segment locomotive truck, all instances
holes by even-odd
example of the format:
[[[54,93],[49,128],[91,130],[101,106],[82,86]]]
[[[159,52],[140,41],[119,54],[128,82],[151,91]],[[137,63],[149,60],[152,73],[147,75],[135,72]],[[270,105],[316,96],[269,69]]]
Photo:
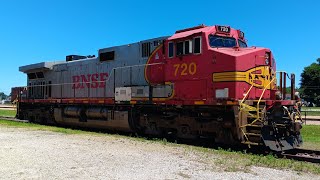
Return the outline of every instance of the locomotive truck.
[[[263,146],[275,151],[282,151],[295,148],[302,144],[302,138],[300,132],[301,126],[294,96],[294,74],[289,75],[284,72],[279,72],[277,81],[276,61],[270,49],[259,47],[248,47],[243,32],[228,26],[208,26],[202,25],[177,31],[171,36],[160,37],[129,44],[99,49],[97,57],[93,56],[67,55],[65,60],[61,61],[41,62],[20,67],[19,71],[27,74],[27,87],[13,88],[13,95],[17,96],[18,103],[17,118],[26,119],[37,123],[66,125],[96,128],[158,136],[165,136],[170,135],[180,139],[188,139],[196,141],[202,138],[209,139],[212,143],[235,144],[245,144],[249,146]],[[287,79],[291,79],[291,99],[284,99]]]

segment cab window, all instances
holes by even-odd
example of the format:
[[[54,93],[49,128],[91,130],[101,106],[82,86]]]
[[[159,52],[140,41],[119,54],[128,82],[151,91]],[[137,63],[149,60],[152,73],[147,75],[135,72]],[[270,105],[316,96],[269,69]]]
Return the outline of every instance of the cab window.
[[[169,58],[173,57],[174,53],[174,43],[173,42],[169,42],[168,45],[168,56]]]
[[[214,35],[210,35],[209,38],[209,42],[210,46],[214,48],[219,47],[235,47],[237,44],[236,39],[231,37],[227,37]]]
[[[246,48],[247,46],[247,44],[243,41],[239,39],[238,41],[239,47],[241,47]]]
[[[193,49],[194,51],[193,50],[194,54],[200,54],[201,52],[201,37],[197,37],[195,38],[194,39],[194,47]]]

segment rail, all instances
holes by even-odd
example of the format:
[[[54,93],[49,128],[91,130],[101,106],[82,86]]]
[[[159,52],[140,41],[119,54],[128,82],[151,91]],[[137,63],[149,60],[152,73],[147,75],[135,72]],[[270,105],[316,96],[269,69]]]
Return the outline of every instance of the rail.
[[[294,149],[283,152],[279,156],[282,158],[291,159],[301,161],[316,163],[320,163],[320,151],[315,150],[301,149]]]

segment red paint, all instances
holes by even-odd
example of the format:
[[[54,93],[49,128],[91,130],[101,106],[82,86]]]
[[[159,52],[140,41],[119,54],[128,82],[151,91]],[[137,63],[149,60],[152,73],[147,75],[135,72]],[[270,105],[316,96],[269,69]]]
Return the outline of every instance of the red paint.
[[[78,75],[72,76],[72,80],[73,84],[72,89],[76,89],[91,88],[93,89],[98,88],[104,88],[106,84],[105,81],[106,81],[108,77],[108,73],[99,73],[101,74],[96,73],[94,74]]]
[[[221,100],[216,98],[216,90],[228,88],[229,92],[229,97],[225,100],[242,100],[244,92],[247,92],[251,85],[245,82],[240,81],[228,82],[213,82],[212,75],[213,73],[222,72],[227,72],[246,71],[258,66],[265,66],[265,53],[270,51],[269,49],[252,47],[243,49],[238,47],[232,48],[212,48],[209,44],[209,35],[214,35],[232,37],[236,39],[243,39],[243,33],[239,33],[239,30],[231,28],[229,33],[222,33],[217,30],[216,26],[203,26],[184,31],[178,31],[164,42],[164,50],[165,54],[163,54],[163,48],[158,49],[149,57],[145,71],[146,80],[151,84],[163,84],[167,82],[174,84],[175,96],[169,100],[165,101],[166,104],[178,100],[179,104],[192,105],[196,101],[200,101],[204,100],[206,105],[211,105],[216,104],[217,100]],[[192,40],[197,37],[201,37],[201,54],[188,54],[180,56],[176,56],[176,43],[186,41]],[[256,99],[260,97],[261,93],[261,88],[253,87],[249,95],[249,99]],[[168,57],[168,52],[169,42],[174,42],[174,57]],[[267,90],[264,94],[263,99],[273,99],[274,90]],[[275,64],[272,64],[271,69],[276,70]],[[273,57],[272,52],[271,54],[271,60]]]

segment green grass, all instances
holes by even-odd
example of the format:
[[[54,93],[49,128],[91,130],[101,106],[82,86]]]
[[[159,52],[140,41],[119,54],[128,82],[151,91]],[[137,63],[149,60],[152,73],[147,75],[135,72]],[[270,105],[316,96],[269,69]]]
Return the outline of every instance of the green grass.
[[[320,107],[309,107],[303,106],[302,109],[313,110],[320,110]]]
[[[302,107],[302,111],[301,113],[303,119],[305,115],[308,116],[320,116],[320,107]],[[317,110],[319,111],[316,111]],[[305,111],[307,112],[304,112]]]
[[[16,110],[6,110],[0,109],[0,116],[11,117],[15,117],[16,113]]]
[[[87,131],[77,130],[66,128],[51,126],[42,125],[38,124],[28,123],[19,122],[3,120],[0,120],[0,126],[14,127],[19,128],[25,128],[31,130],[49,131],[61,133],[68,134],[99,134],[99,133]]]
[[[237,171],[250,172],[250,167],[255,166],[266,167],[278,169],[285,169],[292,170],[300,172],[306,172],[320,175],[320,165],[316,164],[309,163],[285,159],[279,159],[271,155],[264,156],[251,154],[239,151],[235,151],[220,149],[205,148],[201,147],[172,143],[169,142],[165,139],[161,139],[147,140],[144,138],[134,138],[127,136],[116,135],[112,135],[104,133],[92,132],[59,127],[47,126],[37,124],[25,123],[2,120],[0,120],[0,126],[22,128],[29,130],[49,131],[67,134],[76,134],[89,135],[106,136],[116,138],[124,138],[129,139],[135,141],[140,141],[144,143],[158,143],[167,146],[183,148],[186,155],[194,152],[201,157],[199,161],[208,165],[208,168],[212,167],[214,168],[218,167],[225,171],[230,171],[232,172]],[[304,138],[305,144],[303,148],[307,148],[311,147],[315,149],[320,149],[320,126],[310,125],[305,125],[302,130],[302,134]]]
[[[303,148],[308,149],[320,150],[320,126],[318,125],[304,125],[301,131],[301,133],[303,137],[304,143]]]
[[[253,166],[265,167],[278,169],[285,170],[287,169],[296,171],[316,174],[320,174],[320,165],[316,164],[308,163],[304,162],[278,158],[273,155],[258,155],[235,151],[220,149],[216,150],[216,149],[203,148],[199,147],[191,147],[196,150],[204,153],[206,157],[210,158],[210,154],[219,155],[218,158],[212,158],[211,163],[215,164],[219,164],[224,171],[234,172],[237,171],[250,172],[250,168]]]

